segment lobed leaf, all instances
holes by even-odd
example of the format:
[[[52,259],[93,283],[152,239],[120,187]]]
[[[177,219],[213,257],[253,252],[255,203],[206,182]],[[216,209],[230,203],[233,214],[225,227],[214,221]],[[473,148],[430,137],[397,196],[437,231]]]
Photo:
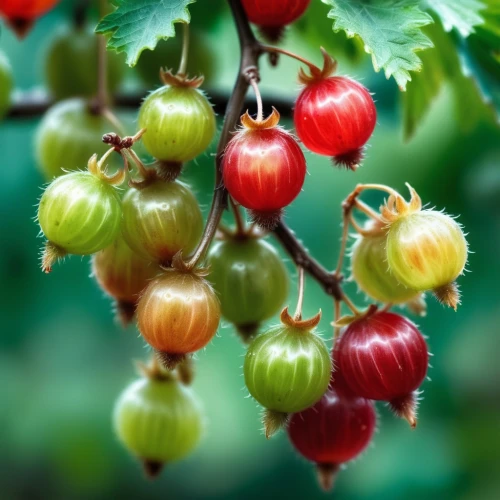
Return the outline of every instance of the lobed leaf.
[[[418,0],[321,0],[332,7],[328,16],[334,20],[333,31],[345,31],[348,37],[359,36],[365,45],[365,51],[372,55],[373,66],[377,72],[383,67],[387,78],[393,76],[401,90],[405,90],[407,82],[411,80],[410,71],[420,71],[422,64],[416,52],[433,46],[431,40],[422,32],[421,28],[433,22],[432,17],[420,9]]]
[[[179,22],[190,23],[190,16],[187,6],[196,0],[116,0],[117,9],[103,18],[95,29],[97,33],[109,36],[107,47],[118,52],[127,52],[127,63],[131,66],[135,66],[140,55],[145,49],[153,50],[159,40],[175,36],[174,24]]]
[[[475,0],[423,0],[421,5],[424,10],[431,10],[438,16],[446,32],[449,32],[455,29],[459,32],[462,37],[467,37],[474,32],[474,27],[483,23],[484,21],[482,17],[478,12],[486,7],[481,1]]]

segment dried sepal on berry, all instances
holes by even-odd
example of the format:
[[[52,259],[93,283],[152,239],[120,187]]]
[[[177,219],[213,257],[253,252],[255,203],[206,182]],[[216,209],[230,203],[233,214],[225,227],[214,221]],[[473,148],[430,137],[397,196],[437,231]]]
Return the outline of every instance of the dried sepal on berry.
[[[160,78],[162,82],[166,85],[180,87],[188,87],[196,89],[200,87],[203,84],[204,78],[203,76],[198,76],[190,78],[186,75],[174,74],[172,70],[166,70],[160,69]]]
[[[380,207],[380,212],[383,218],[389,225],[402,217],[405,217],[411,214],[422,210],[422,202],[420,197],[414,188],[407,183],[406,183],[411,195],[409,203],[398,193],[390,194],[385,204]]]
[[[330,56],[323,47],[320,48],[323,58],[323,65],[321,69],[313,65],[308,65],[308,71],[301,67],[299,71],[298,79],[300,84],[307,85],[312,84],[327,78],[331,76],[336,72],[337,68],[337,61]]]

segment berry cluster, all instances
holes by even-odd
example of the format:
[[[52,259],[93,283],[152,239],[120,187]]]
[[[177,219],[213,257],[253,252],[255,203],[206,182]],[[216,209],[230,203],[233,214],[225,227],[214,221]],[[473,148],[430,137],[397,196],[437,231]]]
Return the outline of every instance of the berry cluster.
[[[106,132],[101,140],[110,149],[89,158],[86,171],[64,172],[84,165],[84,156],[114,117],[103,113],[96,115],[79,99],[63,101],[45,118],[38,135],[39,160],[47,177],[56,177],[43,192],[38,209],[38,222],[47,241],[42,256],[42,269],[49,273],[56,260],[68,254],[92,255],[93,275],[101,288],[114,299],[118,318],[126,325],[136,318],[138,330],[154,352],[150,366],[141,366],[142,377],[126,389],[115,406],[115,429],[122,443],[141,460],[150,476],[158,473],[164,463],[184,458],[196,445],[204,428],[201,408],[188,385],[193,376],[193,354],[207,346],[218,330],[221,317],[232,323],[248,347],[243,368],[246,388],[262,408],[266,438],[285,427],[295,449],[317,466],[322,486],[329,488],[339,467],[359,455],[370,444],[377,421],[373,401],[386,401],[397,416],[403,417],[415,428],[418,391],[428,371],[427,342],[412,321],[388,310],[398,304],[420,314],[425,310],[422,292],[431,291],[439,301],[456,309],[460,299],[455,281],[465,268],[468,247],[460,225],[444,213],[425,209],[414,189],[408,202],[396,191],[384,185],[359,185],[344,201],[344,231],[337,271],[328,275],[336,283],[333,349],[329,350],[315,330],[321,320],[321,311],[312,318],[303,318],[304,276],[310,262],[305,250],[297,260],[299,295],[294,314],[285,305],[289,288],[287,271],[275,249],[263,238],[280,224],[283,210],[300,194],[308,167],[300,145],[353,170],[360,164],[364,147],[376,125],[376,109],[370,93],[354,79],[333,75],[337,65],[325,51],[323,69],[280,48],[260,46],[263,51],[295,57],[308,66],[309,71],[300,70],[299,79],[303,86],[296,101],[294,121],[297,138],[279,125],[280,116],[276,108],[264,119],[256,69],[243,75],[257,95],[258,113],[254,119],[247,111],[241,118],[241,126],[224,144],[217,161],[223,183],[216,187],[216,196],[228,197],[236,222],[234,230],[220,223],[222,209],[212,208],[205,225],[196,197],[186,184],[178,180],[185,163],[204,153],[217,132],[213,108],[200,88],[204,78],[188,78],[184,56],[178,72],[161,71],[163,86],[145,98],[137,119],[141,130],[129,138]],[[290,3],[268,0],[264,2],[243,2],[250,18],[270,37],[304,11],[310,1],[292,2],[294,8],[272,18],[268,10]],[[351,256],[352,276],[365,295],[379,303],[360,311],[339,287],[347,237],[351,226],[357,235]],[[359,199],[365,190],[380,190],[389,196],[378,212]],[[82,127],[81,148],[74,148],[75,138],[61,130],[73,120]],[[155,162],[146,166],[133,148],[140,139]],[[279,326],[261,326],[281,311]],[[56,143],[57,158],[44,150],[49,141]],[[106,165],[115,152],[123,165]],[[356,210],[368,219],[362,227],[355,219]],[[243,219],[239,204],[249,211],[250,225]],[[349,308],[350,315],[340,317],[341,302]],[[66,96],[62,88],[53,92]]]

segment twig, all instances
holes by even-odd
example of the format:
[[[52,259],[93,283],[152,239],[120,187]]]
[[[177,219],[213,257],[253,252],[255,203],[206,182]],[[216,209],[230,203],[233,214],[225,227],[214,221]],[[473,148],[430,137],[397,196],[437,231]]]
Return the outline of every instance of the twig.
[[[313,277],[317,282],[321,284],[325,292],[330,295],[339,300],[343,300],[344,296],[340,286],[342,278],[334,273],[328,271],[322,266],[311,256],[289,228],[281,221],[274,231],[275,235],[294,261],[297,266],[303,267],[305,271]]]
[[[7,118],[11,119],[30,118],[39,116],[46,112],[55,103],[49,96],[38,91],[29,91],[18,93],[15,101],[8,112]],[[139,107],[148,93],[147,91],[139,91],[134,93],[120,94],[116,94],[110,99],[114,107],[135,110]],[[273,106],[280,110],[280,115],[284,118],[292,116],[293,99],[284,97],[279,95],[263,95],[264,108],[270,108]],[[223,93],[214,89],[205,89],[214,107],[214,111],[219,115],[225,114],[227,108],[229,97],[227,93]],[[252,108],[255,104],[255,100],[249,97],[245,99],[241,109]]]

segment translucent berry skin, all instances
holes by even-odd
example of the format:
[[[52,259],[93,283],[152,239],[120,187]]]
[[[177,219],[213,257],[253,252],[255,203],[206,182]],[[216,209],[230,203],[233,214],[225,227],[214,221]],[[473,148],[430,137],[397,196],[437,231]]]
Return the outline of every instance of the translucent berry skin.
[[[146,128],[147,130],[142,139],[145,147],[152,156],[165,162],[182,163],[193,159],[205,151],[212,141],[216,130],[215,115],[211,105],[203,93],[194,88],[178,86],[164,86],[150,94],[142,104],[139,114],[139,128]]]
[[[428,350],[425,339],[413,323],[399,315],[387,312],[378,312],[353,322],[345,330],[338,342],[336,350],[338,367],[348,385],[354,394],[370,399],[394,402],[402,398],[409,397],[421,384],[425,378],[428,366]]]
[[[115,406],[113,419],[115,432],[122,443],[130,452],[145,462],[156,462],[161,464],[179,460],[183,458],[193,450],[199,442],[204,428],[201,406],[192,391],[175,380],[158,380],[143,378],[132,383],[120,396]]]
[[[210,273],[208,279],[213,285],[221,302],[222,315],[236,325],[247,326],[255,325],[275,315],[281,308],[288,294],[288,277],[286,269],[279,255],[271,245],[261,239],[246,238],[242,239],[231,239],[217,242],[211,250],[208,257]]]
[[[101,141],[104,134],[112,131],[118,132],[112,124],[104,117],[90,114],[87,103],[82,99],[75,99],[64,100],[50,108],[46,113],[37,130],[35,149],[35,154],[38,166],[46,180],[50,180],[67,172],[79,169],[86,165],[90,157],[94,154],[102,155],[110,148]],[[121,165],[119,155],[112,155],[108,164],[113,168]]]
[[[3,52],[0,52],[0,120],[5,115],[9,108],[11,99],[11,95],[13,87],[12,70],[9,62]]]
[[[98,39],[93,32],[82,29],[72,29],[64,28],[56,34],[52,40],[45,59],[45,76],[48,88],[53,96],[59,100],[74,96],[93,97],[97,92],[97,74],[94,70],[97,66],[97,49]],[[109,92],[114,92],[118,87],[124,75],[125,65],[123,59],[114,52],[109,52],[107,59],[107,83]]]
[[[27,20],[35,18],[43,14],[52,8],[60,0],[3,0],[0,6],[0,12],[6,17],[12,19],[18,19]]]
[[[251,395],[266,409],[284,413],[292,413],[299,412],[315,404],[324,394],[329,384],[331,369],[331,359],[324,342],[315,334],[307,330],[281,325],[271,329],[260,335],[251,343],[245,356],[244,369],[245,383]]]
[[[169,263],[176,253],[182,250],[185,257],[195,249],[203,230],[203,221],[201,212],[196,199],[186,184],[178,182],[166,182],[158,180],[141,189],[130,189],[123,198],[123,220],[122,233],[127,244],[139,255],[147,259],[153,259],[162,263]]]
[[[301,191],[306,176],[306,163],[303,153],[294,137],[279,126],[265,129],[242,129],[232,138],[225,152],[223,160],[223,176],[225,185],[232,197],[245,208],[259,212],[275,212],[282,209],[291,203]]]
[[[333,76],[306,84],[297,99],[294,111],[294,122],[296,131],[304,146],[314,153],[332,157],[340,161],[343,157],[361,157],[361,150],[370,137],[376,125],[376,109],[372,97],[366,88],[359,83],[349,78]]]
[[[82,255],[91,254],[103,249],[114,242],[119,233],[121,222],[121,205],[119,196],[115,188],[87,172],[75,172],[60,177],[53,181],[44,192],[40,201],[38,212],[38,220],[45,236],[50,242],[68,253]]]
[[[311,0],[242,0],[243,6],[247,14],[249,21],[260,26],[267,27],[281,27],[290,24],[303,15]]]
[[[374,405],[371,400],[357,396],[345,390],[339,390],[334,382],[320,400],[314,406],[292,416],[288,428],[288,433],[291,443],[298,452],[307,459],[317,464],[324,465],[338,465],[343,464],[355,458],[363,452],[369,444],[373,436],[376,426],[376,415]]]
[[[425,210],[401,217],[390,225],[387,241],[387,260],[389,267],[395,278],[408,287],[418,291],[433,290],[453,282],[463,271],[467,261],[468,247],[462,230],[457,222],[452,218],[440,212]]]
[[[139,301],[137,311],[138,327],[143,337],[153,348],[162,353],[183,355],[197,351],[207,345],[216,333],[220,319],[220,303],[214,291],[208,282],[202,277],[192,274],[170,269],[153,280],[145,290]]]
[[[161,272],[161,268],[153,263],[138,256],[126,243],[120,233],[116,240],[109,246],[97,253],[92,260],[92,265],[93,275],[97,281],[102,290],[115,299],[119,301],[135,304],[138,300],[141,293],[147,286],[151,280]]]
[[[351,262],[352,277],[361,290],[370,297],[380,302],[398,304],[404,303],[417,297],[420,293],[403,285],[402,285],[389,270],[386,253],[387,235],[385,233],[379,235],[358,237],[352,249]]]

